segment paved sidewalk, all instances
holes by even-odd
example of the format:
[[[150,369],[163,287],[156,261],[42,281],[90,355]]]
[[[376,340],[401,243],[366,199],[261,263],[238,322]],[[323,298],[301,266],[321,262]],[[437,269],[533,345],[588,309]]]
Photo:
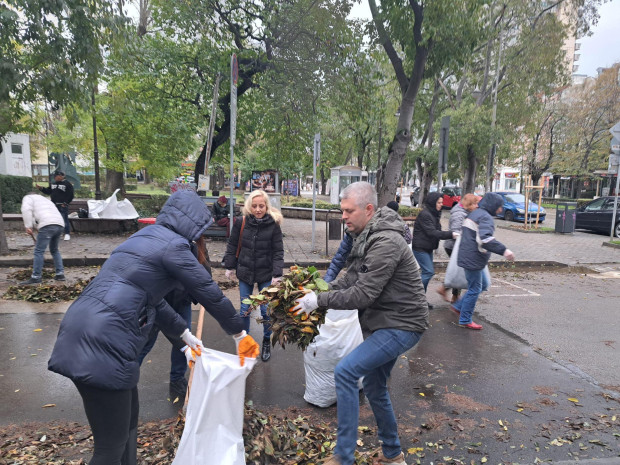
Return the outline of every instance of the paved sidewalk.
[[[571,235],[526,233],[500,228],[508,224],[502,220],[497,220],[496,237],[515,253],[518,265],[529,264],[536,262],[541,264],[554,262],[570,266],[587,265],[603,266],[607,264],[614,270],[620,263],[620,249],[601,246],[608,240],[608,236],[584,232],[576,232]],[[297,264],[305,266],[314,265],[325,269],[338,247],[340,240],[328,240],[326,255],[326,227],[324,221],[316,221],[314,248],[312,246],[312,224],[310,220],[301,220],[285,218],[282,227],[284,235],[285,257],[286,266]],[[99,265],[109,256],[110,252],[124,241],[129,235],[108,235],[78,234],[73,233],[70,241],[62,241],[60,246],[65,266]],[[9,255],[0,257],[0,266],[28,267],[32,265],[33,242],[30,236],[18,231],[6,231],[10,251]],[[209,239],[208,246],[211,262],[215,267],[219,267],[225,252],[226,241]],[[435,261],[440,263],[449,260],[441,245],[435,256]],[[444,212],[442,222],[443,228],[447,229],[449,213]],[[492,261],[502,262],[503,258],[493,254]]]

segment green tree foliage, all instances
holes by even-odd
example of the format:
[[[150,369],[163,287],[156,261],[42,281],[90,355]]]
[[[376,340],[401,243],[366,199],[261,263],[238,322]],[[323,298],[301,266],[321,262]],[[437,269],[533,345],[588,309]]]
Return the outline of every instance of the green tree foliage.
[[[61,2],[42,0],[8,0],[0,3],[0,138],[7,133],[30,129],[23,126],[25,114],[33,111],[35,104],[41,101],[48,102],[54,109],[80,99],[89,83],[103,68],[103,54],[111,33],[119,28],[121,22],[116,2],[106,1],[65,0]]]

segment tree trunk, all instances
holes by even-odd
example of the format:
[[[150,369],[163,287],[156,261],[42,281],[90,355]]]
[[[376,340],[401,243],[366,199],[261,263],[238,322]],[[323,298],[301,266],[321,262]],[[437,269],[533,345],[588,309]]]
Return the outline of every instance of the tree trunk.
[[[5,232],[5,230],[3,218],[1,214],[2,212],[2,200],[0,196],[0,255],[7,255],[9,254],[9,250]]]
[[[123,173],[108,168],[106,171],[106,180],[105,189],[108,194],[112,194],[116,189],[120,189],[120,194],[124,196],[126,192],[124,182],[124,178]]]
[[[151,183],[152,182],[148,171],[145,167],[143,170],[144,184],[147,185]]]
[[[217,168],[217,186],[218,190],[224,190],[225,188],[225,173],[223,167],[221,167],[221,166]]]
[[[469,193],[473,193],[475,188],[477,170],[478,168],[478,161],[475,153],[472,146],[468,145],[467,147],[466,164],[463,182],[463,194]]]

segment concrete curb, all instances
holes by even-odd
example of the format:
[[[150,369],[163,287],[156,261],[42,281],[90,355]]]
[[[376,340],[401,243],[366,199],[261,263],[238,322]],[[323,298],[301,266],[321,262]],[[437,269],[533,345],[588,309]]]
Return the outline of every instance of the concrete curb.
[[[620,457],[609,457],[611,458],[591,459],[571,461],[566,461],[550,462],[556,465],[620,465]]]
[[[602,245],[603,247],[607,247],[616,248],[620,249],[620,244],[615,244],[608,242],[603,242]]]

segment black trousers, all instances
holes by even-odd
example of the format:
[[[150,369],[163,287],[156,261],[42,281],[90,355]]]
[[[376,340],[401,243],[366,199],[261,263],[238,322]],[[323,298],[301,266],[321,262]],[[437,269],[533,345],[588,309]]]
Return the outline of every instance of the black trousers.
[[[129,390],[105,390],[74,382],[82,398],[86,415],[93,433],[94,445],[94,454],[88,465],[136,465],[137,456],[137,430],[139,407],[137,387]]]

